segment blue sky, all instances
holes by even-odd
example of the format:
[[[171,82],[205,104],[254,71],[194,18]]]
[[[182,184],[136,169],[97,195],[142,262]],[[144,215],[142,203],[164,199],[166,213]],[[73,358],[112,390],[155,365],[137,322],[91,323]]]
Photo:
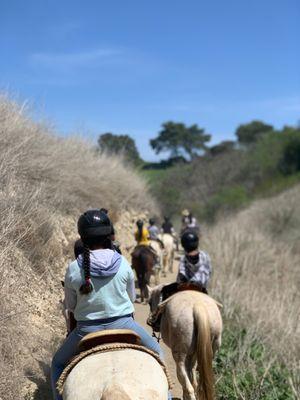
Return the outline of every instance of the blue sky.
[[[261,119],[278,127],[288,124],[296,124],[300,119],[300,0],[215,0],[205,1],[151,0],[69,1],[47,0],[8,1],[0,0],[0,88],[23,100],[27,98],[36,111],[36,116],[49,119],[62,135],[80,131],[95,140],[99,134],[108,131],[118,134],[129,134],[134,138],[143,157],[149,160],[158,159],[149,146],[149,139],[156,136],[162,122],[172,120],[189,124],[196,123],[214,136],[212,143],[232,138],[237,125],[255,119]]]

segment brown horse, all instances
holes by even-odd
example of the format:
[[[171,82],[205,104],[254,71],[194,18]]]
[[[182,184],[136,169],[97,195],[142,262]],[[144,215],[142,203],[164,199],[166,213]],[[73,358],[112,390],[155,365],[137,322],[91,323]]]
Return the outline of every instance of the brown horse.
[[[138,286],[140,290],[141,296],[141,302],[145,302],[149,296],[147,285],[149,285],[150,281],[150,277],[154,270],[154,266],[156,261],[156,256],[153,251],[149,246],[139,245],[136,246],[131,255],[132,259],[132,266],[136,273],[137,278],[138,282]]]

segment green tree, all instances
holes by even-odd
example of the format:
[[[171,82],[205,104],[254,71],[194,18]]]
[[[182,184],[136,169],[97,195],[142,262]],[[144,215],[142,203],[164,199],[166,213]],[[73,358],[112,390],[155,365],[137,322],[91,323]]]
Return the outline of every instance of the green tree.
[[[205,133],[204,129],[200,128],[195,124],[188,127],[182,123],[175,123],[170,121],[162,124],[162,129],[156,138],[150,140],[150,144],[157,154],[169,150],[171,158],[181,157],[193,159],[202,151],[206,151],[207,148],[206,143],[210,141],[211,135]]]
[[[126,135],[117,135],[110,133],[105,133],[100,135],[98,139],[98,145],[100,151],[104,151],[111,154],[123,154],[127,160],[132,162],[137,165],[142,162],[141,158],[138,151],[134,140],[130,136]]]
[[[226,140],[228,141],[223,141],[219,143],[216,145],[212,146],[209,150],[212,156],[217,156],[217,155],[225,153],[231,151],[235,148],[235,143],[234,141]]]
[[[246,145],[253,144],[265,134],[270,132],[274,130],[273,126],[271,125],[265,124],[264,122],[257,120],[255,120],[249,123],[240,125],[237,129],[235,133],[240,143]]]
[[[291,127],[285,127],[282,131],[283,141],[284,139],[284,144],[281,159],[279,163],[279,167],[281,172],[287,175],[296,173],[300,171],[300,129],[295,128]]]

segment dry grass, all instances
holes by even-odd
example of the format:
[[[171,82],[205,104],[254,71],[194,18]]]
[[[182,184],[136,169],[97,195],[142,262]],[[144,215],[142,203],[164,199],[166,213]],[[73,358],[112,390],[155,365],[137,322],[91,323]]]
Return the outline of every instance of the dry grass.
[[[264,341],[270,350],[269,359],[279,358],[291,371],[290,384],[294,393],[300,393],[300,339],[300,291],[300,250],[299,242],[300,234],[300,187],[298,186],[273,199],[258,201],[248,209],[229,219],[221,221],[216,225],[208,230],[205,240],[204,246],[213,258],[214,272],[213,292],[215,296],[220,298],[224,303],[224,314],[227,319],[238,318],[241,325],[247,326],[250,344],[254,338]],[[246,345],[240,352],[241,359],[245,356],[247,349]]]
[[[100,156],[85,142],[76,138],[64,139],[55,136],[45,125],[32,122],[22,107],[2,96],[0,102],[0,239],[1,243],[0,256],[0,294],[1,298],[0,309],[0,398],[7,400],[24,398],[24,384],[29,383],[24,378],[24,366],[32,381],[39,379],[38,368],[44,369],[44,361],[49,355],[49,351],[56,329],[60,329],[60,316],[57,304],[60,292],[60,279],[62,271],[69,256],[68,239],[74,237],[78,213],[86,208],[104,206],[110,209],[116,218],[119,212],[128,209],[155,211],[156,206],[149,195],[145,184],[128,165],[116,157]]]

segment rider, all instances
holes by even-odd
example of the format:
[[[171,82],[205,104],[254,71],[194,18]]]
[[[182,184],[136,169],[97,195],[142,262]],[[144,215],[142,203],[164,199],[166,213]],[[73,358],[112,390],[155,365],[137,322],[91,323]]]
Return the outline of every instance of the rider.
[[[192,230],[199,234],[200,230],[200,227],[197,220],[189,210],[186,209],[182,211],[182,222],[181,235],[187,230]]]
[[[154,218],[150,218],[149,220],[149,224],[150,224],[148,228],[149,235],[149,239],[155,241],[156,241],[160,244],[161,248],[164,248],[164,245],[162,241],[159,237],[159,228],[155,225],[155,221]]]
[[[186,230],[181,238],[181,243],[184,250],[185,254],[181,259],[179,265],[178,275],[176,280],[178,284],[187,283],[191,283],[196,285],[200,288],[202,292],[207,293],[207,287],[211,274],[212,270],[210,258],[208,254],[198,248],[199,246],[199,235],[193,230]]]
[[[210,258],[207,253],[199,249],[199,236],[194,230],[186,230],[181,238],[181,244],[185,252],[185,253],[180,260],[176,282],[164,286],[162,290],[162,298],[164,300],[173,294],[182,289],[185,284],[191,284],[200,291],[207,294],[207,288],[212,270]]]
[[[178,245],[178,239],[172,223],[171,222],[169,217],[168,216],[164,216],[164,221],[161,228],[161,232],[164,234],[168,234],[172,236],[176,245],[176,249],[177,251],[179,250]]]
[[[149,238],[149,232],[144,226],[144,222],[140,219],[136,222],[137,228],[137,229],[135,233],[135,238],[137,242],[138,245],[143,245],[148,246],[150,245]]]
[[[134,277],[131,267],[123,256],[111,249],[111,223],[107,214],[99,209],[89,210],[78,219],[78,232],[84,245],[84,252],[68,266],[65,277],[65,300],[66,308],[73,312],[77,323],[76,328],[70,333],[54,356],[51,368],[51,380],[54,400],[62,400],[56,389],[56,383],[69,360],[78,353],[78,344],[82,337],[89,333],[101,330],[114,329],[131,329],[141,337],[141,344],[162,356],[162,352],[158,344],[133,318],[135,294]]]
[[[161,293],[161,300],[163,301],[179,291],[186,289],[195,289],[208,295],[207,287],[211,274],[212,270],[210,258],[207,253],[199,249],[199,235],[194,231],[190,231],[186,230],[181,238],[181,243],[185,253],[180,260],[178,273],[176,282],[163,286]],[[152,327],[154,331],[160,331],[161,313],[151,315],[147,322]]]
[[[175,231],[172,223],[171,222],[169,217],[168,216],[164,216],[164,221],[161,228],[162,233],[166,234],[175,235]]]
[[[188,217],[190,213],[189,210],[185,209],[184,209],[181,214],[182,215],[181,222],[181,233],[182,233],[186,230],[188,222]]]
[[[200,229],[197,219],[195,218],[191,212],[190,211],[188,218],[187,229],[197,231],[195,232],[199,233]]]

